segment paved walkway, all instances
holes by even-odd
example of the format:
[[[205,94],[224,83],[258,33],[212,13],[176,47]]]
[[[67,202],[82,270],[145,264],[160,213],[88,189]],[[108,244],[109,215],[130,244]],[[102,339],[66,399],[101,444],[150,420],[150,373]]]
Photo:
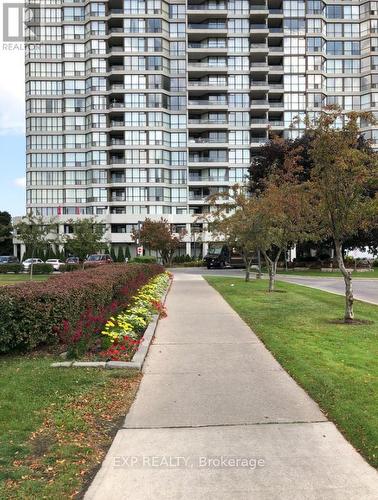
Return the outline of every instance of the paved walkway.
[[[86,500],[201,500],[370,500],[378,498],[378,476],[320,411],[318,407],[281,367],[248,327],[220,296],[199,275],[177,274],[167,301],[168,317],[160,322],[155,340],[149,352],[140,389],[122,429],[118,432],[105,460],[86,495]]]

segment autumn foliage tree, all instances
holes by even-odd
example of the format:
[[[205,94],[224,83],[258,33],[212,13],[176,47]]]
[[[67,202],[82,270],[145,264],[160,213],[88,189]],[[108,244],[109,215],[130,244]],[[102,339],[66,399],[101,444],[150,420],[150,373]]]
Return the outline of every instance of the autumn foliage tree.
[[[309,166],[307,156],[303,151],[303,141],[288,141],[279,137],[272,137],[269,146],[265,146],[265,158],[260,165],[258,173],[251,174],[249,186],[252,198],[256,199],[256,207],[259,223],[258,246],[265,260],[269,276],[269,291],[274,291],[277,268],[279,260],[284,252],[295,244],[306,239],[313,225],[312,216],[310,209],[310,200],[311,194],[307,183]]]
[[[257,241],[259,233],[258,214],[254,200],[239,186],[235,185],[229,191],[217,194],[209,198],[209,202],[212,210],[208,217],[209,227],[212,233],[220,238],[231,248],[234,248],[242,256],[245,267],[245,281],[249,281],[252,262],[259,250]]]
[[[134,230],[132,233],[132,237],[134,241],[151,251],[155,251],[159,256],[164,265],[171,265],[173,256],[175,252],[179,247],[186,232],[182,231],[178,234],[174,234],[171,230],[170,225],[166,219],[162,218],[160,220],[156,221],[146,218],[139,228]]]
[[[319,228],[314,237],[322,238],[329,237],[333,240],[338,265],[345,281],[345,321],[352,321],[354,317],[353,302],[352,276],[345,266],[343,255],[343,244],[357,233],[376,226],[378,221],[378,200],[377,196],[378,180],[378,160],[377,155],[367,148],[361,148],[361,132],[359,126],[359,120],[372,124],[373,120],[369,113],[359,113],[353,112],[343,115],[339,109],[330,109],[321,113],[310,130],[313,136],[310,153],[313,166],[311,173],[311,187],[313,194],[313,205],[314,212],[319,222]]]

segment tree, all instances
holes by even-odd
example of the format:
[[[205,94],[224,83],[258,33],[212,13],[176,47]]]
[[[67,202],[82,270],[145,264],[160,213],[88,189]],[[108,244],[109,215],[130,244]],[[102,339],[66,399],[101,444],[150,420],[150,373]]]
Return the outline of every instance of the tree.
[[[114,245],[111,245],[110,254],[111,257],[113,261],[114,262],[118,261],[117,256],[115,252],[115,250]]]
[[[310,209],[310,193],[305,183],[296,182],[295,177],[282,182],[272,174],[268,181],[262,194],[256,198],[257,204],[257,215],[259,222],[259,230],[257,243],[265,260],[269,276],[269,292],[274,291],[278,262],[283,253],[295,244],[306,239],[312,228],[312,213]]]
[[[123,246],[120,246],[118,247],[117,262],[124,262],[125,260],[124,252],[123,250]]]
[[[149,250],[157,252],[164,265],[171,265],[174,252],[178,249],[185,234],[184,230],[178,235],[173,234],[171,230],[170,225],[166,219],[162,218],[160,220],[156,221],[146,218],[141,226],[132,232],[132,236],[133,240],[142,245]]]
[[[309,150],[311,144],[312,138],[310,134],[306,133],[300,137],[294,140],[285,138],[275,135],[265,144],[259,148],[258,154],[253,159],[249,171],[249,188],[252,193],[257,194],[265,190],[267,179],[273,174],[283,176],[287,173],[287,168],[290,167],[290,176],[293,172],[290,163],[288,164],[287,159],[295,160],[298,167],[296,171],[295,176],[298,182],[306,182],[310,177],[310,172],[313,165],[310,157]]]
[[[312,126],[313,139],[311,145],[310,153],[313,164],[311,175],[311,185],[313,193],[313,208],[319,222],[319,230],[314,236],[320,238],[329,237],[333,241],[338,265],[345,281],[345,311],[344,318],[345,322],[354,321],[352,277],[351,273],[346,269],[343,257],[343,244],[361,231],[365,231],[372,227],[376,227],[378,220],[378,200],[377,196],[378,178],[378,161],[377,154],[368,149],[361,146],[361,132],[359,128],[359,120],[370,123],[374,123],[370,113],[348,113],[344,116],[339,109],[330,109],[321,113]],[[341,123],[341,127],[335,127]]]
[[[54,230],[56,226],[53,220],[47,223],[42,217],[31,214],[26,216],[14,226],[17,238],[25,245],[27,254],[33,260],[38,255],[44,255],[45,250],[50,246],[52,242],[56,241],[58,237],[56,233],[54,235]],[[30,267],[30,278],[32,281],[33,275],[33,268],[34,264],[32,260]]]
[[[129,245],[126,245],[124,255],[124,260],[126,260],[126,258],[129,262],[131,258],[131,257]]]
[[[82,263],[84,269],[84,262],[87,256],[104,250],[107,246],[106,242],[103,240],[104,236],[104,227],[92,218],[85,219],[74,221],[69,221],[73,228],[73,233],[71,237],[67,237],[65,245],[67,251],[74,256],[78,257]]]
[[[231,188],[230,192],[219,193],[210,197],[209,202],[212,210],[208,217],[209,223],[209,228],[214,235],[218,235],[231,248],[236,249],[243,259],[245,267],[245,281],[249,281],[252,262],[256,256],[259,249],[257,241],[259,228],[258,223],[255,200],[251,199],[240,186],[236,185]]]
[[[12,232],[11,216],[7,211],[2,211],[0,214],[0,255],[13,255]]]
[[[272,138],[269,143],[261,147],[261,152],[251,166],[250,172],[249,187],[252,197],[257,199],[256,209],[258,213],[259,224],[258,245],[265,260],[269,275],[269,292],[274,291],[277,267],[280,257],[292,246],[305,238],[312,224],[309,203],[310,194],[307,184],[311,167],[306,148],[312,139],[306,135],[305,139],[293,141],[277,137]]]

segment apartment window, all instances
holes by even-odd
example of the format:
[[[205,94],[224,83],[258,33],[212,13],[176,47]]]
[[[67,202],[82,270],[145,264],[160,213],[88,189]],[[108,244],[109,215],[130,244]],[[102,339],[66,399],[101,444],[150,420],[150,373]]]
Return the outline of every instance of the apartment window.
[[[66,25],[63,27],[64,33],[64,39],[83,39],[85,36],[84,26],[80,25]]]
[[[151,33],[158,33],[162,32],[162,21],[161,19],[151,18],[146,20],[146,32]]]
[[[185,19],[185,5],[181,4],[170,4],[169,7],[169,18],[172,19]]]
[[[66,94],[84,94],[86,90],[85,87],[85,80],[65,80],[64,83],[64,89]]]
[[[146,76],[144,75],[125,75],[124,79],[125,89],[145,89],[146,87]]]
[[[101,17],[105,16],[106,12],[105,11],[105,3],[97,3],[93,2],[86,6],[86,10],[89,16],[100,17]]]
[[[184,38],[185,36],[185,24],[183,23],[170,23],[169,28],[170,26],[170,32],[169,30],[170,37],[175,38]]]

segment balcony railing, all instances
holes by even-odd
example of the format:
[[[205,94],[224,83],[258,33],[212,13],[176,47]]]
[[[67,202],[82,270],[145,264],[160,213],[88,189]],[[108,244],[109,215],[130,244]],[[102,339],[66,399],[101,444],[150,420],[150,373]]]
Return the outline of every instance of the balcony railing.
[[[191,4],[187,6],[188,11],[189,10],[226,10],[227,8],[225,3],[213,4],[204,3],[202,4]]]
[[[219,106],[226,106],[228,102],[224,101],[218,101],[198,100],[189,100],[188,103],[190,105],[210,106],[212,107]]]
[[[220,68],[227,69],[227,67],[228,67],[226,63],[221,64],[217,64],[206,62],[193,62],[189,60],[188,62],[188,66],[190,66],[202,68],[213,68],[217,69]]]
[[[265,137],[253,137],[252,136],[251,141],[252,144],[257,143],[261,144],[265,143],[268,139]]]
[[[193,48],[212,49],[225,49],[227,48],[227,44],[225,43],[221,43],[214,45],[206,43],[200,42],[189,42],[188,44],[188,48]]]
[[[197,175],[189,174],[189,181],[194,182],[229,182],[229,177],[227,176],[211,176],[201,175],[203,176]]]
[[[211,23],[207,24],[201,23],[189,23],[188,26],[189,29],[193,29],[210,30],[214,29],[215,30],[225,30],[226,28],[226,24],[224,23]]]
[[[228,162],[228,158],[226,156],[224,157],[207,157],[193,156],[189,156],[189,162],[194,163],[223,163]]]
[[[217,82],[215,83],[207,81],[197,81],[189,80],[188,82],[188,86],[204,87],[208,87],[209,86],[213,88],[214,87],[223,87],[227,86],[227,82],[225,81]]]
[[[228,123],[227,119],[189,119],[188,122],[190,124],[206,124],[226,124]]]
[[[223,143],[227,142],[227,137],[225,136],[223,137],[214,138],[202,137],[189,137],[189,143],[212,144],[215,143]]]

